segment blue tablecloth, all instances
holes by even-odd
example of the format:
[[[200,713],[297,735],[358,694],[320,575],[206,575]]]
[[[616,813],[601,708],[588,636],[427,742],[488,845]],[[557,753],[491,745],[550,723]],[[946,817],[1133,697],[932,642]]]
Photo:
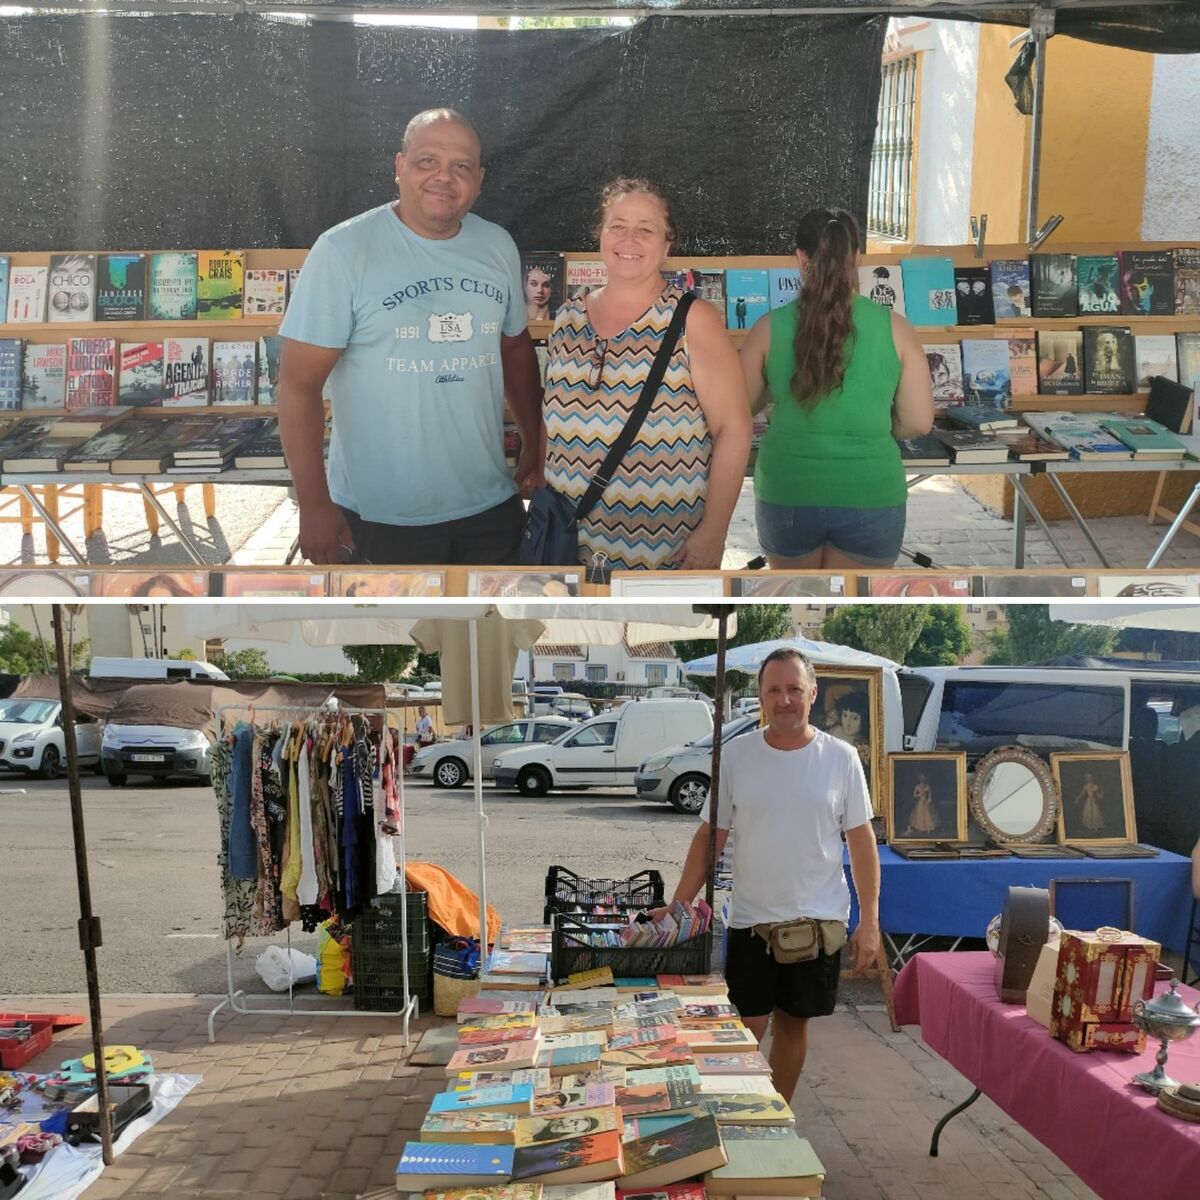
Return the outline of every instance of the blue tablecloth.
[[[982,938],[989,920],[1003,909],[1009,886],[1046,887],[1053,878],[1128,878],[1134,881],[1134,931],[1181,953],[1186,946],[1191,900],[1191,860],[1163,850],[1156,858],[1122,859],[962,859],[907,861],[889,847],[880,845],[881,877],[881,928],[887,932]],[[852,925],[857,922],[857,903],[852,911]]]

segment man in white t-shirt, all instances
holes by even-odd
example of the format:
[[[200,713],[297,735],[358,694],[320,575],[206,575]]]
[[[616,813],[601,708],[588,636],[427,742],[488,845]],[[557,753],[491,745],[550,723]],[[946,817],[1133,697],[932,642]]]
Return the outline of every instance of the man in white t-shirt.
[[[418,706],[418,718],[416,726],[416,738],[419,746],[425,746],[433,744],[436,739],[433,722],[424,706]]]
[[[723,749],[715,850],[719,857],[732,831],[736,842],[726,975],[731,999],[746,1025],[761,1043],[773,1018],[770,1060],[775,1088],[790,1101],[805,1061],[809,1019],[833,1012],[839,983],[841,949],[798,963],[780,963],[769,953],[766,926],[804,919],[848,924],[852,899],[843,869],[842,838],[845,834],[861,919],[850,939],[855,974],[874,964],[879,946],[879,858],[871,822],[872,807],[862,766],[854,747],[810,725],[808,717],[818,689],[811,665],[800,652],[784,648],[768,655],[759,672],[759,694],[766,727],[731,741]],[[691,902],[703,886],[708,859],[709,825],[703,820],[693,838],[674,899]]]

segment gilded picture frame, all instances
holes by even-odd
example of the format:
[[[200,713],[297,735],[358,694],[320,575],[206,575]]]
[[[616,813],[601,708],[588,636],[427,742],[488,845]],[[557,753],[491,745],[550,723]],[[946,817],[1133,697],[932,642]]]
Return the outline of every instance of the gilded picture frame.
[[[871,667],[846,667],[814,665],[818,691],[808,719],[813,726],[855,746],[863,765],[874,810],[877,816],[885,814],[886,789],[883,738],[882,684],[879,670]]]
[[[961,842],[967,841],[967,757],[965,751],[956,752],[892,753],[887,756],[887,820],[890,844],[909,845],[936,841]]]
[[[1057,829],[1059,844],[1064,846],[1101,845],[1119,845],[1137,842],[1137,836],[1130,759],[1127,751],[1054,753],[1050,757],[1051,767],[1059,797]]]

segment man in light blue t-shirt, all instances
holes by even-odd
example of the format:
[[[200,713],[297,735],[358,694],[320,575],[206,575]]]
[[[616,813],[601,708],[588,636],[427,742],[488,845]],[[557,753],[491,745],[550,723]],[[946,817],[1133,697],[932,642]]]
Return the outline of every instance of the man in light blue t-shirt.
[[[278,392],[280,433],[299,502],[301,551],[312,563],[506,563],[516,561],[524,515],[519,494],[543,483],[542,392],[535,352],[527,330],[518,250],[505,230],[470,213],[485,177],[478,134],[466,118],[447,108],[421,112],[409,122],[395,166],[399,200],[364,213],[322,233],[305,262],[280,331],[283,341]],[[515,485],[505,465],[502,415],[506,395],[522,441]],[[333,428],[327,476],[323,455],[324,416],[322,395],[327,379],[332,400]]]

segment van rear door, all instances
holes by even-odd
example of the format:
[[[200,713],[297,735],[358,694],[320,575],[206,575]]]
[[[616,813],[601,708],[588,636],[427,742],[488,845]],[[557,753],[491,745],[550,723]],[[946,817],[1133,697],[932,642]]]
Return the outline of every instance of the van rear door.
[[[667,713],[658,708],[658,701],[627,706],[620,724],[617,760],[617,777],[619,782],[632,786],[636,768],[651,755],[685,739],[668,735]],[[663,704],[663,708],[674,708],[669,704]]]

